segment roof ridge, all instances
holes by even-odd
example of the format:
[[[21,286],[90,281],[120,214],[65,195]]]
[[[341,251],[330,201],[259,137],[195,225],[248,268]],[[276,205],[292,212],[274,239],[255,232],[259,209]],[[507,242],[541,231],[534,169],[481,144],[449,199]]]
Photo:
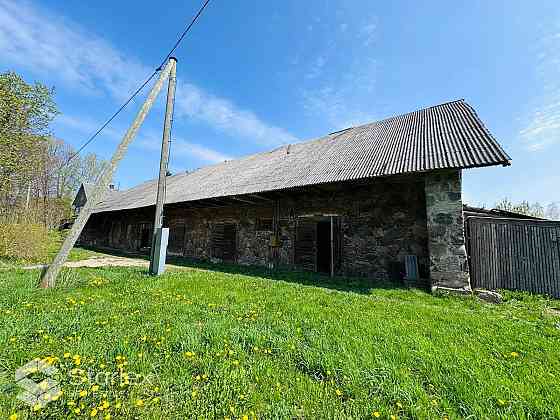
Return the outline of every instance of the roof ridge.
[[[198,200],[213,197],[246,194],[325,183],[437,170],[445,168],[465,168],[508,164],[510,159],[481,121],[473,107],[463,99],[459,99],[427,107],[336,132],[332,134],[290,144],[292,153],[286,154],[287,143],[276,148],[205,166],[189,173],[181,172],[168,178],[170,182],[165,203]],[[155,201],[155,187],[157,177],[106,199],[97,211],[103,211],[152,205]],[[473,154],[467,152],[472,150],[478,151]]]

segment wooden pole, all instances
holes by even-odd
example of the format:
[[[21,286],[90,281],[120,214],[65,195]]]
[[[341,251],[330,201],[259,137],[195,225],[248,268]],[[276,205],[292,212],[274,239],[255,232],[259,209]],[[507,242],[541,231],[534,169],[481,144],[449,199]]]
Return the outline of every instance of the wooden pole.
[[[166,191],[166,181],[169,159],[170,137],[172,124],[176,83],[176,65],[177,61],[175,57],[170,57],[169,62],[171,65],[169,76],[167,99],[164,124],[162,143],[158,184],[156,203],[154,226],[153,232],[150,263],[150,273],[155,274],[154,260],[156,249],[155,243],[158,230],[162,228],[163,224],[163,213]]]
[[[170,60],[161,73],[159,78],[149,93],[147,98],[134,120],[121,141],[111,159],[110,163],[102,174],[93,190],[91,197],[89,197],[85,205],[81,210],[62,246],[55,258],[42,277],[40,287],[45,288],[54,287],[58,273],[67,259],[69,253],[78,239],[94,208],[99,202],[103,200],[108,190],[108,186],[119,163],[125,155],[130,144],[134,138],[154,103],[172,67],[172,60]]]

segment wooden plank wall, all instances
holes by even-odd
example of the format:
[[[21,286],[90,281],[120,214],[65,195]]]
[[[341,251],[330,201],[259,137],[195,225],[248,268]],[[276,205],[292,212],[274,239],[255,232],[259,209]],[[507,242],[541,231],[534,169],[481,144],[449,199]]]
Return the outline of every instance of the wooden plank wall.
[[[317,269],[316,257],[317,253],[316,245],[317,237],[317,220],[311,220],[299,219],[297,223],[295,243],[295,265],[300,267],[304,270],[311,271],[316,271]]]
[[[467,237],[467,247],[469,255],[471,282],[473,288],[523,290],[541,294],[546,294],[560,299],[560,222],[494,218],[484,217],[468,217],[465,221]]]
[[[237,228],[235,224],[231,223],[215,223],[212,229],[211,240],[212,256],[220,259],[226,262],[236,262],[236,257],[237,245],[236,247]]]

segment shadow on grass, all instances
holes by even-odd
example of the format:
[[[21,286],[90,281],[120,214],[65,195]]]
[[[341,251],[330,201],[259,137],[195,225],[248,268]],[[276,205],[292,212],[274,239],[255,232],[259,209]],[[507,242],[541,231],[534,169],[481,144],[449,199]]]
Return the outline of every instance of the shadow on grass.
[[[369,278],[338,276],[332,278],[326,274],[290,270],[285,268],[271,269],[260,266],[248,266],[225,263],[215,263],[183,257],[168,256],[166,262],[177,266],[201,269],[216,272],[240,275],[259,277],[274,280],[279,280],[309,286],[321,287],[341,291],[351,292],[363,294],[370,294],[372,289],[388,289],[392,290],[403,289],[407,289],[407,286],[402,282],[383,280],[377,280]],[[82,246],[81,248],[104,253],[114,256],[131,257],[149,260],[149,256],[145,253],[133,252],[125,252],[121,250],[88,247]]]

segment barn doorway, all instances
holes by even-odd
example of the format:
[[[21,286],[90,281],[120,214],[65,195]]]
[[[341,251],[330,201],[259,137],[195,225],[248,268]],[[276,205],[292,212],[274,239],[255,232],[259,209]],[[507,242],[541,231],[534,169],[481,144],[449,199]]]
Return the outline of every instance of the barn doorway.
[[[295,240],[294,259],[294,263],[298,268],[309,271],[331,274],[331,269],[333,276],[339,270],[342,257],[341,240],[340,217],[336,216],[313,216],[309,217],[300,217],[297,222]]]
[[[212,257],[222,260],[224,262],[234,263],[236,261],[237,249],[236,250],[237,229],[236,225],[232,223],[219,223],[214,225],[211,238],[211,247]]]
[[[321,273],[331,273],[331,260],[332,256],[331,249],[331,221],[319,221],[317,224],[317,271]]]
[[[147,248],[151,247],[151,232],[152,230],[150,225],[145,223],[140,225],[140,229],[141,233],[140,238],[140,248]]]

